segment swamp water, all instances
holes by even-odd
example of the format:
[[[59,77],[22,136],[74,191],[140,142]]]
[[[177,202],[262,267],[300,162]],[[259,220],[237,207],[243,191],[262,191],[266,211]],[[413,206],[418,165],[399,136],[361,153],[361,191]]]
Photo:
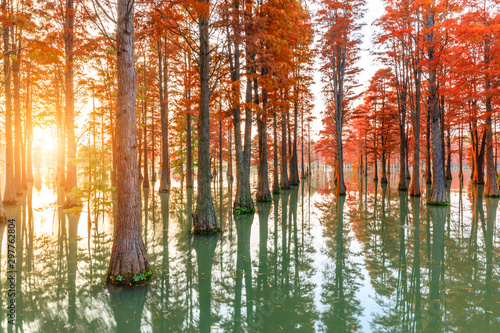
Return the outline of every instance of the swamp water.
[[[232,216],[231,205],[236,188],[214,188],[214,203],[224,231],[220,235],[198,236],[191,234],[191,215],[196,199],[192,192],[176,187],[168,194],[159,194],[152,189],[142,191],[142,230],[154,276],[149,286],[124,289],[104,284],[114,231],[113,204],[103,204],[89,214],[86,204],[79,216],[65,212],[58,204],[63,202],[63,191],[37,183],[20,198],[20,205],[6,208],[8,217],[16,219],[16,326],[7,324],[7,229],[5,225],[0,227],[1,250],[0,285],[2,291],[0,332],[241,332],[500,332],[500,249],[498,199],[484,198],[482,187],[468,184],[460,191],[456,180],[449,190],[451,207],[426,207],[424,198],[409,198],[406,192],[398,193],[395,174],[388,185],[373,182],[371,178],[347,173],[348,196],[337,198],[331,186],[331,173],[321,172],[297,186],[273,196],[273,202],[256,204],[256,214]]]

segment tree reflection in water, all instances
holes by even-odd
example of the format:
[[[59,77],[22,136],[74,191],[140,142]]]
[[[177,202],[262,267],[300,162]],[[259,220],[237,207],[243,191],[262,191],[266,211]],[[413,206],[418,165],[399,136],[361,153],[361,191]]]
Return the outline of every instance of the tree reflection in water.
[[[212,236],[194,236],[191,232],[196,190],[173,187],[169,193],[158,194],[154,188],[143,191],[142,226],[155,277],[148,286],[125,289],[105,285],[104,280],[114,232],[114,204],[90,216],[87,210],[96,208],[84,206],[80,215],[64,210],[64,188],[58,187],[52,190],[43,184],[29,187],[15,206],[6,207],[7,217],[16,219],[17,321],[17,331],[30,332],[213,332],[347,332],[446,332],[450,331],[497,332],[500,324],[499,265],[498,198],[484,198],[482,185],[474,185],[460,189],[450,189],[451,207],[426,207],[424,198],[409,198],[406,192],[397,192],[395,181],[388,184],[373,183],[371,177],[352,175],[348,178],[357,183],[345,197],[337,197],[316,178],[303,180],[300,185],[272,196],[272,202],[257,203],[255,215],[232,215],[231,204],[234,193],[232,187],[218,186],[215,190],[217,216],[222,220],[223,233]],[[7,230],[4,224],[0,229],[1,248],[0,287],[6,291]],[[2,332],[15,332],[5,321],[0,322]],[[2,297],[0,315],[5,318],[6,301]]]

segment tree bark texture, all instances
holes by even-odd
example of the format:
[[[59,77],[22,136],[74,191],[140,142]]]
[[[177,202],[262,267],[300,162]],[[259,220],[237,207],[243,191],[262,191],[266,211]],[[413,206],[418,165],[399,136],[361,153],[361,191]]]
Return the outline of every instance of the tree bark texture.
[[[198,132],[199,136],[198,145],[198,172],[197,183],[198,187],[197,204],[196,210],[193,214],[193,224],[195,232],[202,232],[219,231],[219,225],[217,217],[215,213],[211,191],[211,176],[210,149],[210,131],[209,114],[210,92],[209,81],[210,77],[209,58],[209,25],[208,0],[201,0],[200,2],[207,2],[207,10],[200,13],[199,24],[200,43],[199,60],[200,82],[200,107],[198,121]]]
[[[139,189],[139,170],[137,160],[137,135],[136,96],[136,79],[134,59],[134,17],[133,0],[118,0],[117,31],[117,41],[118,85],[116,125],[117,171],[116,204],[117,208],[115,234],[107,276],[107,281],[119,275],[123,276],[124,280],[131,280],[133,276],[141,273],[146,274],[149,269],[149,262],[141,233],[141,224],[140,211],[141,201]]]

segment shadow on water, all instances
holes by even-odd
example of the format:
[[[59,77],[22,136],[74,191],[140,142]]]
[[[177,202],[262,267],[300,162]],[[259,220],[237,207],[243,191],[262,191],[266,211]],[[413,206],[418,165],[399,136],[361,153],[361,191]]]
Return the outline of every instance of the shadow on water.
[[[352,189],[346,196],[336,197],[329,186],[323,184],[330,176],[325,172],[316,178],[303,180],[300,185],[273,195],[271,202],[256,203],[256,214],[240,215],[232,214],[233,188],[219,184],[214,189],[214,201],[223,232],[212,236],[192,235],[192,218],[196,196],[192,189],[171,188],[170,193],[157,194],[153,188],[142,190],[141,214],[144,239],[155,276],[149,285],[133,288],[118,288],[103,283],[113,239],[115,207],[113,202],[97,213],[89,214],[86,204],[80,214],[72,214],[62,208],[65,194],[63,188],[29,187],[16,206],[6,206],[7,217],[16,219],[16,327],[0,321],[1,332],[189,332],[420,332],[497,332],[500,322],[499,234],[496,222],[499,199],[485,198],[483,186],[470,184],[463,188],[447,187],[451,207],[427,207],[424,197],[408,197],[408,192],[399,192],[392,173],[389,184],[373,182],[371,177],[352,175]],[[0,288],[7,289],[7,226],[0,225]],[[1,299],[0,315],[6,319],[6,299]],[[47,200],[50,192],[54,200]]]

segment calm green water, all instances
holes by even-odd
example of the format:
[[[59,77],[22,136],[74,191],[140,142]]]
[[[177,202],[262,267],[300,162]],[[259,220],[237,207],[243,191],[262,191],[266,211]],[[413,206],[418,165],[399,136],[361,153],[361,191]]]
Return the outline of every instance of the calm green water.
[[[192,192],[174,188],[169,195],[160,195],[152,189],[143,192],[142,223],[145,242],[155,276],[149,286],[130,289],[120,289],[104,283],[114,228],[112,205],[89,217],[87,207],[78,216],[70,215],[57,205],[62,201],[62,191],[39,183],[21,198],[22,204],[8,209],[9,218],[16,218],[16,290],[16,332],[345,332],[500,332],[500,249],[497,219],[498,199],[483,199],[482,187],[469,185],[461,192],[454,183],[450,190],[451,206],[427,208],[424,195],[421,199],[398,194],[394,180],[387,186],[373,183],[371,179],[348,174],[348,196],[339,198],[334,196],[328,182],[331,174],[323,172],[300,185],[273,197],[273,202],[257,204],[255,215],[232,216],[230,207],[234,190],[214,188],[214,202],[222,223],[223,233],[212,236],[195,236],[190,233],[192,205],[196,202]],[[7,280],[7,227],[1,226],[0,286],[2,290],[1,332],[14,332],[14,326],[7,324],[6,294],[10,284]]]

